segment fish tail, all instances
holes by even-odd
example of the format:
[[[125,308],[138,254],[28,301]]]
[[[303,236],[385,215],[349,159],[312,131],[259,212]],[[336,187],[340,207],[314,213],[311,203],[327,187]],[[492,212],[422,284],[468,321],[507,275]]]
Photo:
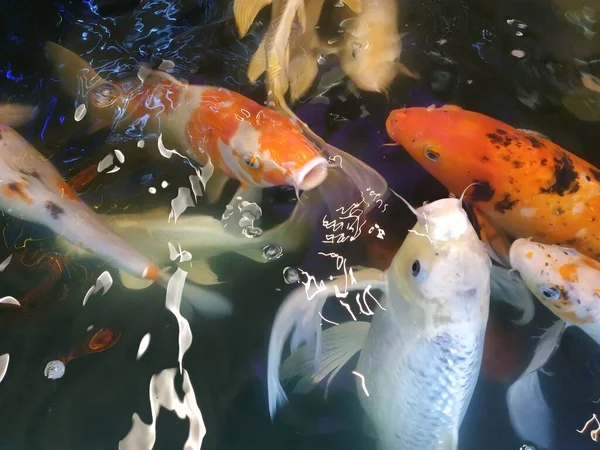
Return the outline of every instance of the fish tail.
[[[15,127],[23,125],[36,117],[38,110],[37,108],[29,105],[20,104],[16,103],[12,104],[4,103],[6,104],[0,104],[0,124]]]

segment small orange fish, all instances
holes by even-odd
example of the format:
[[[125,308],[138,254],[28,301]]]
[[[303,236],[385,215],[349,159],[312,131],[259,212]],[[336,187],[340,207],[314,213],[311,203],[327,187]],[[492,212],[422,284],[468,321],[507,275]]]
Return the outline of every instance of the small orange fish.
[[[384,179],[374,170],[349,154],[329,146],[322,152],[304,135],[302,123],[279,112],[257,103],[238,93],[220,87],[188,85],[161,71],[140,70],[138,77],[114,83],[102,79],[92,67],[72,52],[54,43],[47,43],[47,52],[57,68],[65,89],[74,97],[83,97],[86,112],[95,130],[108,126],[127,129],[133,123],[141,127],[141,135],[164,135],[175,149],[203,165],[212,163],[216,170],[214,176],[235,178],[243,188],[254,187],[293,186],[297,191],[314,189],[326,180],[329,168],[340,161],[339,168],[346,176],[341,179],[349,181],[363,192],[369,188],[385,193],[388,187]],[[73,83],[82,77],[86,79],[84,92],[79,92],[80,83]],[[168,152],[159,137],[159,150]]]
[[[67,355],[60,355],[57,359],[66,365],[73,360],[86,355],[105,351],[113,347],[118,341],[121,335],[121,331],[114,331],[110,329],[103,328],[96,331],[90,332],[81,345],[78,346]]]
[[[402,146],[431,174],[455,195],[460,195],[469,184],[477,182],[468,195],[479,221],[485,225],[487,234],[501,244],[490,244],[500,262],[508,265],[508,242],[504,233],[512,237],[535,237],[545,244],[566,244],[595,259],[600,258],[600,170],[537,133],[517,129],[496,119],[451,105],[438,108],[409,108],[392,111],[387,120],[386,127],[391,138]]]

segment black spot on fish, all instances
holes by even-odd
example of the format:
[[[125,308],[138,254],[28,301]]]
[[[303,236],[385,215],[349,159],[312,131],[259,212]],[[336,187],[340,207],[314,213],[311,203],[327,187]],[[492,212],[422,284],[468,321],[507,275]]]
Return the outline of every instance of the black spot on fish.
[[[31,172],[20,169],[18,171],[25,175],[30,176],[39,180],[41,180],[41,176],[40,176],[39,172],[35,171],[35,170]]]
[[[591,181],[591,177],[588,175],[585,176],[587,182]]]
[[[566,153],[563,153],[562,159],[554,158],[555,165],[554,170],[554,182],[550,187],[541,189],[540,193],[555,193],[563,197],[565,193],[573,193],[579,191],[579,184],[577,181],[577,174],[574,169],[573,163]]]
[[[530,141],[531,145],[535,148],[538,149],[544,147],[544,144],[537,139],[536,137],[532,136],[526,136],[525,138]]]
[[[61,207],[50,201],[47,201],[45,205],[46,208],[50,213],[53,219],[57,219],[62,215],[64,214],[64,210]]]
[[[485,156],[483,156],[482,159],[484,162],[488,162],[489,161],[489,157]]]
[[[505,135],[508,133],[505,130],[501,129],[496,129],[496,132],[500,135]]]
[[[496,211],[500,212],[504,214],[507,211],[512,209],[518,202],[518,200],[514,200],[512,199],[510,194],[506,193],[503,198],[503,199],[495,203],[494,207]]]
[[[590,171],[592,175],[596,181],[600,181],[600,171],[599,171],[595,169],[590,169]]]
[[[493,133],[489,133],[485,135],[489,138],[491,143],[497,145],[504,146],[502,147],[507,147],[512,141],[512,139],[507,136],[503,136]]]
[[[546,166],[547,164],[547,160],[548,159],[544,158],[540,161],[541,165],[542,166]]]
[[[566,240],[566,244],[571,245],[575,244],[577,239],[575,238],[576,239],[572,239]]]
[[[513,160],[513,166],[518,169],[522,167],[523,165],[523,163],[519,161],[515,160],[514,162]]]
[[[558,207],[558,208],[554,210],[554,214],[556,215],[560,215],[564,214],[565,210],[560,207]]]
[[[495,193],[494,189],[491,186],[488,181],[483,181],[475,180],[476,184],[473,189],[472,200],[475,201],[483,201],[483,202],[491,200]]]

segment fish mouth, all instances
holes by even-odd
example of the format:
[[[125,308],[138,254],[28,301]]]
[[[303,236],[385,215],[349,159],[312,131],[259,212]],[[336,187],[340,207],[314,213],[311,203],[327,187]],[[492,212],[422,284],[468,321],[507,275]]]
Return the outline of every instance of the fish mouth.
[[[294,173],[294,181],[298,189],[304,191],[308,191],[314,189],[324,182],[327,177],[327,173],[329,165],[328,161],[325,158],[319,157],[311,160]]]

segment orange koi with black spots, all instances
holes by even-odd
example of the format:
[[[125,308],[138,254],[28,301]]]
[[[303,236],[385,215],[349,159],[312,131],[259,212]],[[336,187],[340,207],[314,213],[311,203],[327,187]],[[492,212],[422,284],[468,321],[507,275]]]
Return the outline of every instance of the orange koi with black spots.
[[[392,111],[387,120],[386,127],[391,138],[406,149],[414,159],[456,196],[472,183],[478,183],[469,193],[468,198],[474,207],[479,223],[487,230],[483,234],[491,238],[496,258],[508,266],[509,238],[534,237],[544,243],[568,245],[595,259],[600,258],[600,170],[537,133],[517,129],[496,119],[452,105],[436,108],[409,108]]]

